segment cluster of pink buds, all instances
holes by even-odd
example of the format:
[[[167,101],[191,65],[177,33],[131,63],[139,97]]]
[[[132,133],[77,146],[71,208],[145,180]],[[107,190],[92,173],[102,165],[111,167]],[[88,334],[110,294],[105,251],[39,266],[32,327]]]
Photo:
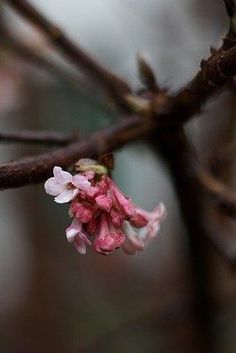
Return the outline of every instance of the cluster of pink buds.
[[[108,255],[116,249],[120,248],[127,254],[133,254],[144,249],[147,244],[156,236],[159,230],[161,221],[165,218],[166,212],[164,204],[160,203],[152,212],[148,212],[138,207],[127,197],[122,192],[109,176],[107,168],[103,165],[89,159],[81,159],[76,165],[77,174],[73,176],[59,167],[54,167],[53,172],[54,176],[46,181],[45,186],[46,192],[50,195],[55,196],[55,202],[60,203],[65,203],[70,202],[69,215],[73,218],[73,222],[66,230],[66,235],[69,242],[74,244],[75,247],[80,254],[86,254],[86,245],[90,246],[92,245],[95,251],[104,255]]]

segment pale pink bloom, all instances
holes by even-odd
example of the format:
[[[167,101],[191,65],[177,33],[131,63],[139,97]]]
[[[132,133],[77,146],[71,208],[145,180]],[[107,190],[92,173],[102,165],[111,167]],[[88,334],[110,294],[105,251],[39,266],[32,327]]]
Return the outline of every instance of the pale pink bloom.
[[[56,196],[54,200],[58,203],[65,203],[70,201],[77,195],[80,190],[86,190],[90,187],[91,183],[87,180],[85,176],[79,174],[72,176],[69,172],[63,171],[61,167],[54,166],[53,171],[53,177],[49,178],[46,182],[44,186],[46,191],[49,195]]]
[[[54,176],[45,183],[45,189],[48,194],[55,196],[55,202],[63,203],[71,201],[70,205],[69,214],[74,219],[70,227],[67,228],[66,233],[68,241],[73,243],[77,250],[82,254],[86,254],[86,245],[92,245],[87,236],[91,236],[92,241],[94,250],[100,254],[107,255],[111,253],[120,246],[126,254],[133,254],[144,249],[147,245],[157,234],[160,228],[160,222],[165,218],[166,212],[164,205],[161,202],[152,212],[148,212],[136,206],[131,199],[125,196],[115,183],[106,173],[106,168],[94,161],[86,159],[78,162],[77,167],[79,167],[80,172],[73,176],[69,173],[64,171],[59,167],[54,167],[53,172]]]
[[[148,212],[137,207],[137,212],[144,217],[142,218],[147,220],[146,226],[142,227],[140,230],[136,230],[131,226],[129,222],[125,221],[123,225],[123,230],[126,235],[126,239],[122,246],[122,250],[127,254],[132,255],[139,251],[143,251],[146,246],[158,233],[160,229],[160,223],[166,216],[166,210],[164,204],[160,203],[152,212]]]
[[[145,211],[140,209],[142,212],[143,216],[146,216],[148,220],[147,226],[143,228],[145,236],[145,241],[146,243],[153,239],[156,236],[160,229],[160,225],[161,221],[165,219],[167,214],[166,208],[165,207],[163,203],[161,203],[157,206],[156,206],[152,212]]]
[[[66,230],[66,234],[68,242],[73,243],[77,251],[81,254],[86,254],[86,244],[89,245],[91,245],[91,243],[89,239],[87,237],[82,231],[82,224],[76,219],[74,219],[71,225]]]
[[[96,197],[95,200],[97,204],[100,209],[105,211],[109,213],[112,207],[112,200],[110,196],[100,195]]]
[[[113,206],[109,213],[113,224],[115,227],[120,228],[122,225],[125,218],[125,215],[115,208]]]
[[[82,223],[82,224],[87,223],[91,221],[93,217],[93,210],[91,206],[83,205],[82,204],[78,206],[75,216],[78,221]]]
[[[97,218],[93,217],[89,222],[84,224],[83,226],[87,234],[91,235],[95,235],[96,229],[97,229],[97,225],[98,223]]]
[[[116,229],[109,218],[105,213],[102,213],[100,217],[100,223],[99,228],[97,232],[96,238],[93,245],[96,252],[100,253],[104,255],[108,255],[121,246],[124,241],[125,237],[124,233],[119,229]]]
[[[135,209],[133,204],[130,198],[125,197],[125,196],[118,187],[111,179],[107,177],[108,182],[110,187],[110,191],[113,198],[113,201],[117,206],[124,214],[128,219],[131,217],[133,217],[135,214]]]
[[[122,245],[122,249],[125,253],[129,255],[133,255],[137,253],[135,252],[141,251],[143,250],[145,246],[145,242],[141,235],[138,232],[138,231],[133,228],[128,221],[124,221],[123,226],[122,228],[126,236],[124,243]]]

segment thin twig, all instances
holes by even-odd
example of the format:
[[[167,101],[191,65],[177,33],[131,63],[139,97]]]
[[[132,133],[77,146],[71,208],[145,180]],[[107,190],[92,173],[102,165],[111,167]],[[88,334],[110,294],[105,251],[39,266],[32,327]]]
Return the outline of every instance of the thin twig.
[[[200,113],[203,106],[209,98],[220,91],[226,84],[230,82],[234,75],[236,75],[236,48],[234,45],[230,50],[226,51],[219,50],[215,52],[206,60],[202,61],[201,65],[201,69],[195,77],[174,96],[172,110],[176,115],[169,118],[178,124],[183,124],[195,115]]]
[[[219,180],[214,177],[208,170],[198,166],[197,170],[196,168],[196,173],[198,177],[199,181],[204,189],[210,196],[214,198],[216,204],[221,210],[224,214],[232,218],[236,218],[236,195],[233,191],[226,187],[226,185]]]
[[[171,113],[175,112],[175,122],[182,123],[186,121],[199,112],[202,106],[208,98],[218,91],[236,74],[236,48],[234,47],[226,52],[220,49],[212,54],[207,61],[202,61],[202,65],[201,69],[194,79],[179,92],[173,99]],[[118,104],[127,108],[127,104],[124,98],[130,91],[128,84],[99,65],[75,44],[57,27],[49,21],[26,0],[4,0],[20,13],[24,17],[43,31],[58,49],[64,54],[78,67],[84,69],[89,76],[101,82],[112,94]],[[152,110],[155,114],[159,113],[159,104],[155,105],[155,98],[152,106]]]
[[[155,129],[157,122],[152,120],[145,120],[139,117],[135,116],[124,120],[113,126],[106,128],[83,139],[77,142],[71,142],[68,146],[46,153],[33,157],[24,158],[18,161],[2,164],[0,166],[0,188],[3,189],[22,186],[43,181],[44,180],[51,175],[53,167],[57,165],[65,168],[76,162],[80,157],[97,157],[106,152],[112,151],[122,146],[126,143],[146,135]]]
[[[81,69],[92,79],[103,85],[108,92],[111,93],[116,102],[120,105],[124,95],[130,92],[130,89],[127,83],[103,67],[99,64],[68,37],[63,33],[61,29],[56,26],[47,19],[32,5],[26,0],[5,0],[5,2],[12,6],[16,11],[43,32],[54,46],[72,62],[77,68]]]
[[[31,130],[8,131],[10,130],[0,130],[0,142],[9,143],[23,143],[32,144],[53,145],[57,145],[62,146],[67,145],[73,141],[77,140],[79,137],[79,133],[68,134],[45,130],[37,131]]]
[[[50,60],[41,52],[36,51],[35,49],[24,43],[18,39],[15,38],[4,30],[4,32],[1,31],[1,44],[4,45],[4,48],[12,53],[13,53],[28,63],[48,73],[58,79],[76,87],[80,87],[82,80],[74,75],[72,75],[60,66],[54,62]]]

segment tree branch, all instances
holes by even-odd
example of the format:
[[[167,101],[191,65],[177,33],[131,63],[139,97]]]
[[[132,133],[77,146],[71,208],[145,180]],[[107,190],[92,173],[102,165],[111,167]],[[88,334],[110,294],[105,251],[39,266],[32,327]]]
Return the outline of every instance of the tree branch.
[[[219,151],[217,151],[211,159],[210,162],[211,169],[215,170],[219,168],[221,166],[234,160],[235,159],[236,145],[236,141],[233,141],[233,142],[225,144]]]
[[[234,16],[235,12],[235,4],[234,0],[224,0],[225,5],[227,12],[228,15],[231,19]]]
[[[187,266],[189,269],[191,278],[193,282],[193,290],[194,312],[196,320],[199,340],[202,345],[201,352],[214,352],[212,337],[212,314],[213,316],[212,303],[209,293],[209,287],[208,276],[209,270],[207,253],[208,249],[208,234],[203,221],[203,194],[198,180],[194,173],[192,162],[194,153],[182,128],[174,128],[164,132],[158,132],[154,137],[152,141],[154,147],[157,147],[170,172],[179,204],[182,217],[187,232],[188,250],[188,261]]]
[[[217,205],[224,214],[228,216],[236,219],[236,194],[228,188],[220,181],[217,179],[207,170],[203,168],[198,166],[197,170],[196,168],[196,173],[198,177],[200,183],[204,189],[215,201]]]
[[[39,131],[22,130],[16,131],[0,130],[0,142],[11,143],[25,143],[34,144],[53,145],[57,145],[62,146],[67,145],[73,141],[79,138],[79,133],[68,134],[45,130]]]
[[[122,104],[124,95],[130,92],[130,89],[127,83],[103,67],[99,64],[83,50],[71,40],[56,26],[47,19],[32,5],[26,0],[4,0],[11,6],[21,15],[43,32],[56,48],[64,55],[78,68],[83,70],[89,77],[102,85],[112,96],[118,105]]]
[[[77,87],[80,82],[80,78],[71,75],[65,70],[57,64],[47,58],[41,53],[37,52],[32,48],[10,35],[5,29],[1,29],[0,34],[1,32],[1,43],[7,50],[16,55],[25,61],[34,66],[45,71],[54,76],[54,77],[72,85]]]
[[[18,161],[2,164],[0,166],[0,188],[3,189],[23,186],[29,184],[37,183],[43,181],[51,175],[53,167],[56,165],[66,168],[76,162],[81,157],[95,158],[108,151],[113,151],[126,143],[141,137],[145,136],[156,128],[157,122],[153,120],[145,119],[135,116],[134,116],[119,122],[120,123],[102,130],[93,134],[88,137],[72,143],[65,147],[33,157],[24,158]]]
[[[224,42],[222,48],[212,53],[208,60],[202,60],[201,69],[192,81],[177,93],[167,108],[171,106],[169,120],[176,122],[181,124],[188,120],[194,115],[200,112],[201,108],[208,98],[217,92],[236,74],[236,47],[230,47],[228,51],[223,50]],[[94,79],[99,81],[108,91],[112,92],[113,97],[120,106],[127,109],[128,104],[125,100],[125,96],[131,92],[126,82],[117,77],[102,67],[77,46],[59,29],[48,20],[26,0],[5,0],[5,2],[12,6],[16,10],[24,17],[39,28],[52,41],[54,45],[78,67],[84,69],[87,74]],[[152,103],[152,113],[159,114],[159,95],[157,94]],[[168,98],[166,102],[170,103]]]
[[[202,107],[208,99],[221,90],[236,74],[236,48],[235,46],[227,51],[222,51],[221,49],[215,52],[206,60],[202,61],[201,65],[201,69],[193,79],[175,95],[172,104],[172,111],[176,113],[170,117],[170,120],[179,125],[183,124],[195,115],[201,112]]]

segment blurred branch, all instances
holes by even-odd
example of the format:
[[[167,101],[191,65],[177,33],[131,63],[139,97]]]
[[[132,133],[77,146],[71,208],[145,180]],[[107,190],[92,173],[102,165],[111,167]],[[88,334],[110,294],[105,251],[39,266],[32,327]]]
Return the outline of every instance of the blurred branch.
[[[137,116],[133,116],[128,119],[123,120],[113,126],[106,128],[78,141],[70,143],[68,146],[46,153],[33,157],[24,158],[15,162],[5,163],[0,165],[0,181],[1,189],[24,186],[28,184],[37,183],[42,181],[49,177],[52,172],[53,167],[56,165],[63,167],[67,167],[74,163],[81,157],[97,157],[106,152],[114,150],[133,140],[145,136],[156,128],[157,122],[153,120],[146,119],[146,120]]]
[[[214,170],[224,164],[227,163],[231,162],[234,158],[235,160],[236,145],[236,141],[229,143],[224,145],[220,150],[216,152],[214,156],[211,159],[210,164],[212,169]]]
[[[198,167],[196,172],[198,176],[199,181],[203,187],[206,192],[211,196],[213,197],[217,205],[225,215],[236,219],[236,194],[228,188],[220,181],[213,176],[208,170],[201,167]]]
[[[146,88],[152,92],[157,92],[159,91],[159,87],[154,73],[151,67],[145,59],[145,58],[140,55],[138,57],[138,62],[139,76],[141,81]]]
[[[193,283],[194,314],[197,326],[198,339],[201,345],[201,352],[215,352],[212,332],[213,314],[212,302],[210,296],[208,276],[209,270],[207,253],[209,236],[203,220],[203,193],[198,179],[196,175],[194,166],[195,160],[194,152],[191,147],[185,134],[183,128],[174,128],[167,131],[157,133],[152,141],[154,148],[158,148],[164,161],[168,168],[172,178],[184,224],[187,232],[188,244],[187,263]]]
[[[107,152],[139,137],[147,137],[154,132],[161,133],[173,124],[181,125],[198,113],[205,102],[209,98],[227,83],[236,73],[236,46],[226,51],[221,49],[212,52],[212,54],[206,61],[202,61],[201,69],[192,81],[184,87],[176,95],[171,96],[165,91],[156,92],[151,101],[143,99],[145,103],[145,113],[147,117],[132,117],[126,122],[121,122],[111,127],[91,135],[85,140],[69,144],[65,149],[26,159],[21,160],[0,166],[0,181],[3,188],[20,186],[44,180],[50,173],[55,164],[67,167],[74,162],[81,156],[99,155],[100,152]],[[99,65],[78,47],[73,42],[31,5],[25,0],[4,0],[28,20],[42,30],[58,49],[79,67],[83,68],[88,74],[102,83],[107,88],[111,90],[121,104],[120,97],[125,102],[129,89],[127,84]],[[142,59],[139,65],[142,78],[153,90],[157,88],[156,80],[152,71]],[[141,108],[139,99],[138,115],[144,114]],[[140,97],[131,96],[133,102]],[[137,110],[137,103],[135,109],[130,105],[130,110]],[[149,104],[149,114],[146,113]]]
[[[235,10],[235,4],[234,0],[224,0],[224,1],[226,8],[228,16],[231,18],[234,16]]]
[[[172,107],[172,111],[175,112],[175,116],[171,118],[174,123],[174,121],[178,124],[182,124],[190,119],[195,115],[201,112],[201,108],[209,98],[220,91],[226,84],[230,82],[233,77],[236,73],[236,48],[235,46],[227,51],[223,51],[220,49],[211,53],[213,54],[208,59],[201,62],[201,69],[195,77],[184,87],[177,93],[173,99]]]
[[[122,103],[124,95],[130,92],[128,84],[99,64],[83,50],[71,40],[56,26],[47,19],[32,5],[26,0],[5,0],[5,2],[12,6],[20,14],[44,33],[53,44],[63,54],[78,68],[83,70],[90,78],[100,83],[112,96],[118,105]]]
[[[222,50],[228,50],[233,47],[236,43],[236,27],[235,29],[236,21],[235,15],[236,9],[235,0],[224,0],[225,5],[226,7],[227,13],[230,19],[230,27],[226,36],[223,40]]]
[[[202,106],[206,101],[210,97],[226,84],[236,73],[236,48],[233,47],[226,52],[221,49],[212,53],[208,60],[202,61],[201,69],[194,79],[178,93],[168,101],[167,113],[170,110],[169,119],[178,123],[183,123],[199,112]],[[64,55],[66,55],[77,67],[81,68],[92,78],[100,82],[112,95],[118,105],[125,109],[131,108],[125,100],[125,96],[131,92],[127,84],[122,80],[106,69],[102,67],[75,44],[57,27],[49,21],[26,0],[4,0],[29,21],[40,29]],[[159,114],[159,103],[158,94],[150,104],[150,113]],[[148,66],[148,76],[149,84],[155,85],[153,74]],[[142,67],[142,75],[144,70],[147,79],[147,65],[145,65],[145,71]]]
[[[0,130],[0,142],[15,143],[28,143],[32,144],[53,145],[59,145],[63,146],[68,144],[78,139],[79,135],[78,133],[68,134],[51,131],[36,131],[24,130],[14,131]]]
[[[140,117],[130,118],[127,123],[121,122],[111,127],[92,135],[83,141],[67,146],[64,151],[59,150],[42,156],[38,156],[6,164],[0,165],[0,182],[3,188],[16,187],[36,182],[40,182],[50,175],[54,165],[60,165],[63,167],[67,167],[74,162],[81,156],[99,155],[99,152],[105,153],[114,149],[132,140],[137,139],[141,136],[146,137],[157,130],[167,129],[174,122],[179,124],[191,118],[206,100],[227,81],[226,74],[228,78],[231,74],[236,73],[236,48],[232,48],[228,52],[224,53],[219,57],[218,53],[210,58],[204,67],[196,77],[187,87],[182,89],[180,93],[173,97],[163,92],[156,96],[155,105],[156,111],[153,118],[145,117]],[[102,147],[101,152],[99,147],[102,142]]]
[[[19,57],[25,61],[38,68],[44,70],[55,77],[70,84],[70,85],[77,86],[80,81],[79,77],[72,76],[61,67],[54,62],[50,60],[42,53],[40,53],[33,48],[19,40],[15,38],[9,33],[6,30],[1,28],[1,40],[0,38],[1,43],[8,51],[12,52]]]
[[[218,252],[228,264],[235,273],[236,259],[236,239],[235,234],[231,232],[227,229],[223,230],[217,222],[214,222],[214,226],[211,225],[211,226],[208,232],[208,235],[211,241],[215,248]]]

